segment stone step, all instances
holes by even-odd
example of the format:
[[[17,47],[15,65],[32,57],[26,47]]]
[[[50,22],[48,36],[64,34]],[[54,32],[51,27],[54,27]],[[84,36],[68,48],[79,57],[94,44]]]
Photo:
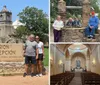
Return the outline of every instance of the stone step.
[[[71,41],[73,42],[82,42],[82,40],[78,39],[74,40]]]
[[[72,36],[72,39],[79,39],[79,36]]]
[[[95,34],[95,38],[98,38],[100,34]]]
[[[93,39],[89,38],[91,39],[87,38],[83,38],[84,41],[87,42],[96,42],[97,40],[98,39]]]

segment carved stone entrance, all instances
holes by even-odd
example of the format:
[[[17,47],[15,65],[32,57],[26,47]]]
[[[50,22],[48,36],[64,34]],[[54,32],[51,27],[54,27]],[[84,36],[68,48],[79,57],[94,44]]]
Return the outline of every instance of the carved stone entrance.
[[[90,15],[90,8],[91,8],[90,4],[90,0],[83,0],[83,2],[82,7],[78,6],[66,6],[66,2],[62,0],[60,0],[58,3],[58,14],[62,16],[64,22],[66,19],[66,15],[67,17],[66,13],[66,9],[71,8],[72,9],[78,9],[82,8],[82,20],[83,26],[82,24],[83,27],[87,26],[87,23],[89,19]],[[68,7],[69,8],[67,8],[67,7]]]

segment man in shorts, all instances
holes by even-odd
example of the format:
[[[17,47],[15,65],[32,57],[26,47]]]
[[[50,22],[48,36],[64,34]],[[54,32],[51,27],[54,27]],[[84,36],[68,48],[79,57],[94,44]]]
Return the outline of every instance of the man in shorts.
[[[30,62],[31,64],[31,75],[32,77],[35,76],[34,71],[34,66],[36,63],[36,59],[38,59],[38,52],[37,43],[34,39],[34,35],[31,34],[27,40],[26,41],[24,49],[25,61],[25,71],[26,71],[23,76],[24,78],[27,74],[28,76],[28,70]]]
[[[42,75],[42,71],[43,67],[42,69],[42,63],[44,55],[44,46],[43,42],[40,41],[39,36],[36,36],[36,41],[38,44],[37,43],[38,53],[37,66],[38,73],[39,74],[35,75],[41,77]]]

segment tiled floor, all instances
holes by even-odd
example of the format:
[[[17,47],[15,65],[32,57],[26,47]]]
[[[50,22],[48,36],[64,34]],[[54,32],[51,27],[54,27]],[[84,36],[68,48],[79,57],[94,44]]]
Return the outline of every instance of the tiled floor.
[[[75,73],[75,77],[73,79],[70,83],[69,85],[82,85],[81,81],[81,77],[80,73]]]

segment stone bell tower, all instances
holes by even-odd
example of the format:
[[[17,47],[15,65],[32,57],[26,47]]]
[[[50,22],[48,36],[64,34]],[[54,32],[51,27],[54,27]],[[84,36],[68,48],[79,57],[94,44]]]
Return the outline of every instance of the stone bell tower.
[[[0,39],[3,38],[7,37],[13,33],[14,31],[12,24],[12,12],[8,11],[5,5],[2,10],[0,12]]]

